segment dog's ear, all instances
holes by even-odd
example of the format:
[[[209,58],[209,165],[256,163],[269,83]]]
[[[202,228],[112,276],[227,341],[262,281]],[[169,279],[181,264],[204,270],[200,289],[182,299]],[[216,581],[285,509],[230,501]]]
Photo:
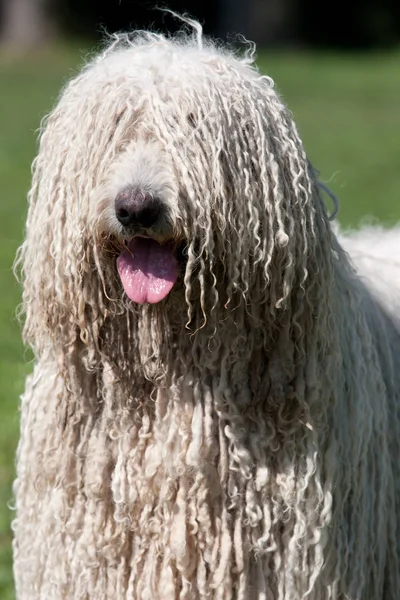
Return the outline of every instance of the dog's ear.
[[[20,277],[23,283],[23,301],[22,308],[25,315],[24,340],[38,350],[53,342],[62,345],[74,344],[78,337],[84,342],[88,340],[94,322],[99,326],[99,320],[104,310],[101,289],[101,281],[94,275],[96,258],[93,254],[93,245],[84,234],[83,228],[78,220],[72,225],[73,211],[67,211],[67,206],[62,207],[61,189],[53,192],[60,201],[58,205],[56,201],[50,207],[40,195],[46,192],[40,190],[40,186],[47,187],[43,182],[39,184],[38,197],[31,197],[27,226],[26,239],[20,249],[16,261],[16,268],[20,269]],[[82,238],[76,235],[80,230]],[[37,190],[33,189],[32,194]]]
[[[94,323],[104,312],[104,297],[101,278],[97,275],[95,250],[91,224],[94,217],[90,203],[90,195],[104,167],[102,161],[107,160],[107,151],[111,152],[108,132],[101,131],[91,116],[94,100],[88,101],[87,106],[75,96],[72,83],[66,90],[58,105],[48,118],[42,129],[38,155],[34,162],[32,184],[28,198],[29,202],[25,241],[19,251],[16,261],[16,268],[20,270],[23,283],[23,310],[25,314],[24,339],[38,349],[53,340],[57,340],[62,344],[73,343],[77,336],[85,342]]]

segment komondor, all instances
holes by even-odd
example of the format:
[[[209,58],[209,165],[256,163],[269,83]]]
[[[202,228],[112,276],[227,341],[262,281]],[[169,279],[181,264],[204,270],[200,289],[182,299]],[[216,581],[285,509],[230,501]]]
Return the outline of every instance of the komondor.
[[[292,118],[269,79],[255,70],[251,51],[241,57],[203,38],[198,24],[194,32],[171,38],[145,32],[120,35],[67,85],[44,126],[34,169],[26,236],[18,258],[24,281],[25,340],[34,348],[36,363],[22,400],[21,440],[18,448],[14,553],[17,596],[19,600],[195,600],[199,599],[284,600],[399,600],[400,588],[400,232],[371,230],[348,238],[332,228],[317,175],[309,163]]]

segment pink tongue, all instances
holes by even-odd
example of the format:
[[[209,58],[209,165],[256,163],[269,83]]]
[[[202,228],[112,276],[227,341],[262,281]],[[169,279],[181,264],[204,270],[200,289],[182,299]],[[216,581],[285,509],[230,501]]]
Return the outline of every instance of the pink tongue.
[[[152,239],[138,237],[133,239],[129,244],[128,249],[117,258],[117,268],[126,294],[133,302],[154,304],[165,298],[171,290],[176,281],[178,274],[178,263],[173,253],[173,246],[169,243],[161,245]]]

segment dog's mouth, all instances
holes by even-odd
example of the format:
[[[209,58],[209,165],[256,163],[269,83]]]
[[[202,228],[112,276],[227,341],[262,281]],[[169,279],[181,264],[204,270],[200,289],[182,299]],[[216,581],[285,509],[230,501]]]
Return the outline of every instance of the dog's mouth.
[[[186,245],[185,241],[179,244],[173,241],[167,241],[161,244],[151,237],[136,236],[130,240],[125,242],[126,249],[117,257],[117,269],[126,294],[131,301],[141,304],[147,303],[156,304],[166,298],[176,283],[182,266],[186,259],[185,253]]]

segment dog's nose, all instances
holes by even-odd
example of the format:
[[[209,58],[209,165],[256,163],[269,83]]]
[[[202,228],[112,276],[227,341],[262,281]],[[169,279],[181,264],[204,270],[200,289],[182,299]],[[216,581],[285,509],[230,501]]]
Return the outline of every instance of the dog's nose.
[[[118,194],[115,200],[115,210],[116,216],[119,222],[126,227],[137,223],[142,226],[147,228],[154,225],[161,211],[162,205],[161,200],[133,187],[127,187]]]

